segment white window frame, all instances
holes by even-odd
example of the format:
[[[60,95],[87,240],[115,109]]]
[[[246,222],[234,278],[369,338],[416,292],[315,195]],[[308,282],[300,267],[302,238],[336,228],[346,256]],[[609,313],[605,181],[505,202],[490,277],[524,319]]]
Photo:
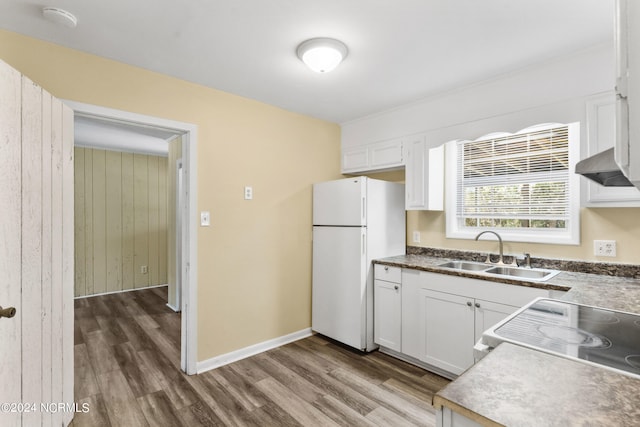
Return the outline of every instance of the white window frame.
[[[568,123],[570,124],[549,123],[532,126],[521,130],[513,134],[504,133],[484,135],[475,141],[502,136],[523,134],[567,125],[569,129],[569,143],[568,147],[569,157],[569,212],[568,227],[564,229],[527,229],[500,227],[483,228],[479,227],[465,227],[457,216],[457,183],[458,177],[457,144],[462,140],[456,140],[446,143],[446,206],[445,210],[446,218],[446,238],[474,239],[479,232],[489,229],[498,232],[505,241],[568,245],[580,245],[580,176],[574,173],[575,165],[579,160],[580,152],[580,122]]]

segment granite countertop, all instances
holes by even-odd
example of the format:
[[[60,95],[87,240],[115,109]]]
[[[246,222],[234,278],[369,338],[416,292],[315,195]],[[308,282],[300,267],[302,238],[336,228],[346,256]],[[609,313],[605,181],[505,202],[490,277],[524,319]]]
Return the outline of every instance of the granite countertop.
[[[640,380],[603,368],[506,343],[503,343],[434,396],[433,404],[437,408],[445,406],[483,425],[530,426],[577,426],[598,425],[637,426],[640,419]],[[567,265],[572,269],[582,268],[593,272],[563,271],[546,282],[535,282],[480,275],[469,272],[441,268],[437,265],[453,259],[462,259],[454,256],[434,256],[430,254],[410,254],[373,261],[379,264],[475,278],[516,285],[567,291],[561,299],[572,302],[640,314],[640,277],[621,277],[615,266],[597,265]],[[633,271],[635,266],[623,266],[621,270]],[[552,264],[541,267],[554,268],[559,264]]]
[[[415,254],[408,254],[374,260],[373,263],[385,265],[478,279],[521,286],[563,291],[567,292],[561,299],[582,304],[598,306],[615,310],[640,314],[640,279],[631,277],[622,277],[610,274],[599,274],[570,271],[564,271],[545,282],[538,282],[512,278],[485,275],[471,271],[465,271],[443,268],[438,265],[458,258],[443,257]],[[544,268],[555,269],[556,265],[546,266]],[[611,270],[602,269],[611,274]]]
[[[436,408],[445,406],[483,425],[492,426],[562,427],[575,426],[638,426],[640,418],[640,380],[605,369],[536,351],[503,342],[487,356],[435,395],[433,404]]]

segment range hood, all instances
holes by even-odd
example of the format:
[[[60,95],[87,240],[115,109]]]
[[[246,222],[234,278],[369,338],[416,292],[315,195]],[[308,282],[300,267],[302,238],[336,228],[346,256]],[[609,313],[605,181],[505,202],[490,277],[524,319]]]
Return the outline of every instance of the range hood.
[[[577,163],[575,168],[575,172],[588,178],[606,187],[628,187],[633,185],[623,173],[617,164],[614,159],[614,147],[611,148],[589,157]]]

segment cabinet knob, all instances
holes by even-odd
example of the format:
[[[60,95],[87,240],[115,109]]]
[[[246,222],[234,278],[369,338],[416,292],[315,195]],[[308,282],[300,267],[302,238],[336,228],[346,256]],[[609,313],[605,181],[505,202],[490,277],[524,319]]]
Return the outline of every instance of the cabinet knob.
[[[396,284],[394,287],[394,290],[398,290],[399,288],[398,284],[397,286]]]
[[[467,301],[467,306],[471,307],[472,306],[472,302],[471,301]]]
[[[387,267],[386,265],[384,268],[385,271],[388,271],[389,269],[388,265]]]
[[[476,308],[480,308],[480,303],[476,302],[475,305]]]

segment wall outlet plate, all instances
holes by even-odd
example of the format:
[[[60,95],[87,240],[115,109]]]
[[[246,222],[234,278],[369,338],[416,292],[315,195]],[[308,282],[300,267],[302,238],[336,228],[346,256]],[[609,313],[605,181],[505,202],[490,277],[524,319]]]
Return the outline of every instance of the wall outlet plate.
[[[252,200],[253,196],[253,190],[251,186],[245,186],[244,189],[244,199],[247,200]]]
[[[594,256],[615,257],[616,255],[616,240],[594,240]]]
[[[210,226],[210,212],[208,211],[202,211],[201,214],[201,226]]]
[[[413,243],[420,243],[421,239],[421,235],[419,231],[413,231],[412,239]]]

